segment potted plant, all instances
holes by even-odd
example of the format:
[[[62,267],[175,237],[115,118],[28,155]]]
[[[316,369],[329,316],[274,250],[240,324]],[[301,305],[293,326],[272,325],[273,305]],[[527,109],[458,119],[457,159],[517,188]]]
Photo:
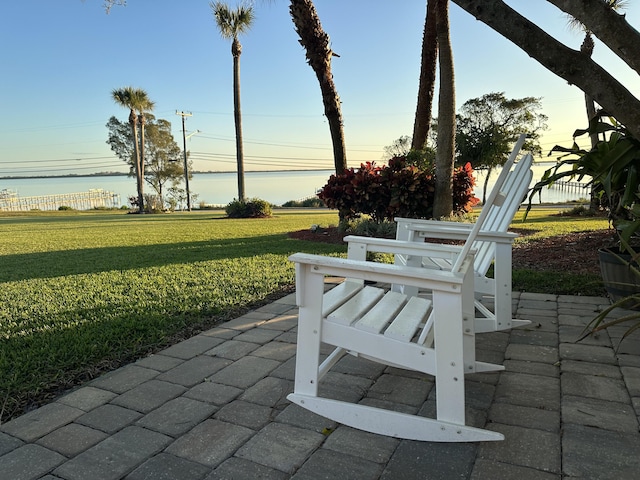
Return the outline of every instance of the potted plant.
[[[640,310],[640,270],[638,266],[640,238],[640,141],[632,136],[624,126],[601,111],[590,123],[589,128],[575,131],[573,147],[555,146],[550,153],[561,152],[558,163],[544,173],[543,177],[531,190],[527,212],[531,207],[533,198],[542,188],[550,186],[561,179],[591,179],[584,185],[591,188],[593,205],[607,213],[613,235],[610,244],[598,252],[605,286],[613,304],[591,322],[588,334],[628,320],[640,320],[640,313],[632,313],[611,321],[606,320],[614,309],[620,307]],[[602,138],[591,151],[580,148],[575,141],[577,137],[594,133]],[[640,326],[638,321],[625,336]]]
[[[639,255],[634,248],[628,245],[627,250],[630,260],[619,256],[619,261],[625,270],[630,280],[629,285],[635,285],[636,291],[620,297],[616,300],[612,297],[612,304],[597,315],[586,327],[580,340],[599,331],[606,329],[612,326],[632,322],[630,326],[621,337],[621,341],[640,328],[640,290],[637,288],[640,283],[640,270],[638,267]],[[618,308],[626,310],[621,310],[622,314],[611,317]]]

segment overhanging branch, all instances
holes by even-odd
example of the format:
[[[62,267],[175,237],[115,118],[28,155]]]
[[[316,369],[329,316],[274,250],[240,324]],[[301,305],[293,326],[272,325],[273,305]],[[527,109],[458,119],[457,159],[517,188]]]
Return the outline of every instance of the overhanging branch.
[[[515,44],[550,71],[588,94],[610,114],[626,126],[636,138],[640,138],[640,101],[623,85],[594,61],[578,51],[569,48],[548,34],[500,0],[451,0],[457,5]]]
[[[625,16],[618,13],[601,0],[547,0],[547,1],[578,20],[606,45],[631,68],[640,74],[640,33],[627,22]]]

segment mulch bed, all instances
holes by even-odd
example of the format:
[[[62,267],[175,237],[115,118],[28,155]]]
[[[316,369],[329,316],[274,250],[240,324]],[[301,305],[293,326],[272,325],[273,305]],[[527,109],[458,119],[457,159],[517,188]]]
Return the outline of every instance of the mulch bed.
[[[584,274],[600,274],[597,250],[606,245],[611,238],[611,233],[606,230],[592,231],[578,232],[557,236],[538,239],[527,242],[519,242],[514,245],[512,257],[513,261],[513,267],[517,269],[527,269],[539,271],[549,271],[568,272]],[[345,235],[335,227],[318,229],[315,233],[310,230],[302,230],[289,233],[290,237],[295,239],[336,244],[341,244]],[[511,231],[525,235],[528,230],[512,229]]]
[[[512,255],[514,268],[530,269],[540,271],[547,271],[568,272],[578,274],[591,274],[600,275],[600,270],[598,256],[598,249],[606,246],[610,243],[612,236],[611,232],[604,230],[577,232],[563,235],[537,239],[530,242],[522,242],[515,245]]]

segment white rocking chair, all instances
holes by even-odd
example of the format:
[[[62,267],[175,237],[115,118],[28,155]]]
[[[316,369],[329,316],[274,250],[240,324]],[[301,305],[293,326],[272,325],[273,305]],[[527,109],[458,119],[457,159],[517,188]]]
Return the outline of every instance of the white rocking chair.
[[[311,411],[341,423],[370,432],[407,439],[448,442],[503,440],[502,434],[469,426],[465,422],[464,374],[503,370],[502,366],[479,362],[475,358],[475,330],[474,245],[489,217],[490,208],[483,208],[477,221],[467,232],[465,244],[461,247],[408,241],[371,239],[349,241],[349,259],[342,259],[297,253],[289,258],[296,263],[296,293],[299,310],[298,338],[294,392],[288,396],[289,400]],[[425,418],[318,396],[319,381],[346,352],[385,364],[422,372],[435,376],[437,418]],[[368,251],[386,252],[417,259],[417,266],[406,264],[382,264],[366,261]],[[381,288],[364,285],[366,280],[431,291],[431,299],[422,298],[398,289],[386,292]],[[343,277],[348,280],[324,294],[324,275]],[[450,265],[449,269],[439,270],[421,267],[424,257]],[[502,173],[487,202],[493,205],[506,178]],[[323,342],[337,348],[320,364],[320,348]]]
[[[504,440],[503,434],[466,425],[464,374],[504,370],[502,366],[475,361],[475,336],[476,331],[474,272],[476,240],[492,238],[499,233],[487,232],[487,223],[493,217],[491,205],[500,203],[506,197],[501,190],[516,156],[524,140],[522,136],[490,195],[476,223],[465,229],[464,246],[438,245],[414,241],[349,238],[349,259],[344,259],[297,253],[289,258],[296,263],[296,297],[299,308],[298,336],[294,392],[287,396],[289,400],[315,413],[352,427],[379,434],[414,440],[446,442],[486,441]],[[417,416],[319,396],[320,379],[347,353],[384,364],[426,373],[435,376],[436,394],[436,418]],[[391,265],[366,261],[368,251],[387,252],[409,260]],[[324,293],[326,275],[347,278],[340,285]],[[365,285],[365,280],[403,286],[387,291],[381,288]],[[322,343],[336,347],[321,364],[320,351]],[[441,269],[423,268],[424,257],[436,263]],[[431,299],[414,295],[419,290],[431,291]],[[482,329],[490,330],[480,322]]]
[[[528,320],[512,319],[512,242],[518,235],[507,231],[529,187],[533,173],[531,169],[533,158],[530,154],[526,154],[515,164],[515,159],[525,139],[525,135],[521,135],[492,190],[483,209],[487,211],[482,226],[472,246],[476,252],[474,264],[476,301],[475,306],[477,315],[475,326],[476,333],[504,330],[529,324]],[[397,226],[396,240],[422,243],[426,240],[454,240],[467,241],[474,224],[457,222],[401,218],[396,218]],[[452,268],[451,260],[435,256],[408,256],[397,252],[395,262],[399,264],[437,269],[448,270]],[[344,239],[349,243],[349,248],[363,248],[361,244],[366,243],[366,249],[371,250],[376,245],[392,248],[394,240],[349,236]],[[406,285],[394,285],[393,289],[411,295],[418,295],[418,288]],[[487,308],[481,301],[484,296],[493,296],[494,312]],[[495,265],[493,278],[486,277],[491,264]]]

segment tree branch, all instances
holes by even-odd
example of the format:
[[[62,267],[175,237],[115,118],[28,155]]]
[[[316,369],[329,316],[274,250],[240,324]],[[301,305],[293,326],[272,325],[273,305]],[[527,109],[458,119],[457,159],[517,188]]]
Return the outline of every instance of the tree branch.
[[[451,0],[457,5],[496,31],[519,47],[553,73],[587,93],[611,115],[626,126],[635,138],[640,138],[640,101],[624,86],[595,62],[578,51],[569,48],[548,34],[500,0]]]
[[[619,14],[601,0],[547,0],[547,1],[578,20],[606,45],[632,69],[640,74],[640,33],[627,22],[624,15]]]

